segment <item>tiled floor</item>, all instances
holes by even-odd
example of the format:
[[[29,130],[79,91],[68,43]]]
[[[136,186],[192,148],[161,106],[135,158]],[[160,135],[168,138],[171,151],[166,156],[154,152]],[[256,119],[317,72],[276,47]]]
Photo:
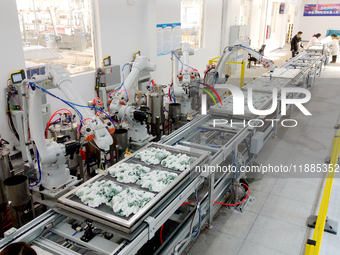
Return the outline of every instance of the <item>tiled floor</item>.
[[[213,230],[204,230],[187,254],[207,254],[212,255],[216,254],[255,255],[277,255],[286,254],[295,255],[304,254],[306,240],[312,236],[313,230],[306,227],[307,217],[318,212],[325,180],[314,175],[292,175],[293,178],[284,178],[280,176],[267,175],[261,180],[250,185],[250,194],[256,200],[249,204],[245,212],[241,213],[222,207],[215,217],[213,224]],[[332,140],[335,133],[334,124],[339,123],[340,109],[340,64],[330,64],[318,79],[315,86],[311,88],[312,99],[305,106],[311,112],[313,116],[305,116],[298,110],[294,111],[292,117],[298,121],[298,128],[279,128],[277,136],[268,141],[255,161],[260,164],[270,164],[275,165],[324,163],[324,158],[330,155]],[[335,178],[329,206],[328,216],[340,223],[340,178]],[[335,255],[340,253],[340,235],[332,235],[325,232],[321,250],[322,255]],[[276,62],[283,62],[290,53],[285,49],[268,55],[280,56]],[[251,75],[261,76],[262,69],[256,68]]]

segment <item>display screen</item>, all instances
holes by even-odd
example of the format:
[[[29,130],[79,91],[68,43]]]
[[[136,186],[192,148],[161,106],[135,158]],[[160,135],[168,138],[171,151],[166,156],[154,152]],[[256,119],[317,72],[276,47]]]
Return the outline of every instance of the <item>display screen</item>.
[[[108,59],[104,59],[104,66],[106,66],[110,65],[110,60]]]
[[[103,66],[106,66],[104,67],[111,65],[111,58],[112,57],[108,56],[104,58],[103,61]]]
[[[22,82],[22,80],[23,78],[21,73],[15,73],[17,74],[13,74],[12,77],[12,82],[14,83],[18,83]]]

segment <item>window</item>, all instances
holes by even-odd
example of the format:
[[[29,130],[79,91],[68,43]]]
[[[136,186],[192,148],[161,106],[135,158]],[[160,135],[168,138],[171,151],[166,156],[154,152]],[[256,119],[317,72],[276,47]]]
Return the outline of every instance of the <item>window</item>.
[[[39,70],[41,66],[48,64],[62,64],[70,74],[78,73],[95,69],[94,52],[92,33],[92,23],[91,0],[16,0],[25,59],[26,69]]]
[[[201,48],[202,46],[203,19],[203,0],[182,0],[181,3],[181,42],[189,42],[191,48]]]

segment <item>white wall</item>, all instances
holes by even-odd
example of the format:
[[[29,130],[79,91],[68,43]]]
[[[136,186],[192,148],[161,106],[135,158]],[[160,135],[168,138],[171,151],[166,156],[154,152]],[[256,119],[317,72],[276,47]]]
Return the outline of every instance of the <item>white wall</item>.
[[[298,28],[295,32],[295,34],[298,30],[303,31],[303,37],[302,35],[303,40],[309,40],[312,36],[313,34],[317,33],[321,33],[322,37],[323,38],[324,38],[328,29],[336,28],[340,28],[340,16],[303,16],[304,5],[307,4],[316,4],[317,0],[301,0],[302,4],[301,4],[299,9],[297,9],[299,18],[300,20],[298,27]],[[330,4],[335,3],[340,4],[339,0],[319,0],[318,3],[321,4]]]
[[[12,145],[19,144],[15,137],[11,132],[7,124],[5,92],[6,82],[12,72],[21,69],[25,68],[24,56],[21,41],[21,36],[19,26],[19,22],[17,17],[17,13],[16,2],[12,0],[0,0],[0,33],[1,37],[0,46],[0,85],[1,83],[0,96],[1,101],[0,108],[0,131],[1,137],[9,141]]]
[[[223,11],[223,19],[222,24],[223,22],[222,29],[222,38],[221,51],[227,46],[229,45],[230,29],[231,26],[239,25],[241,24],[240,9],[241,11],[240,1],[238,0],[224,0]]]
[[[266,53],[268,53],[279,48],[280,48],[284,47],[285,43],[286,33],[287,29],[287,25],[289,4],[292,1],[285,0],[283,1],[269,0],[268,3],[267,19],[266,26],[271,25],[272,5],[274,3],[285,3],[285,9],[284,14],[278,14],[276,29],[274,33],[273,31],[273,27],[270,29],[272,30],[271,34],[270,39],[266,39],[264,44],[266,44],[265,54]]]
[[[255,49],[259,49],[261,47],[262,43],[262,39],[263,29],[260,30],[261,25],[261,23],[264,20],[260,18],[265,14],[262,13],[264,10],[262,3],[264,1],[260,0],[253,0],[251,8],[251,17],[250,22],[251,30],[250,28],[251,47]]]

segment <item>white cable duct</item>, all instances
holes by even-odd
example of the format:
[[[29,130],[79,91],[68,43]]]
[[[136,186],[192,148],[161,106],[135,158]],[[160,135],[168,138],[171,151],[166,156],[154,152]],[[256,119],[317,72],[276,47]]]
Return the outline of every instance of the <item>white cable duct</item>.
[[[60,156],[64,157],[64,154],[58,155],[61,151],[51,147],[47,146],[51,142],[45,139],[44,134],[44,127],[42,121],[42,113],[41,109],[43,92],[39,89],[35,89],[34,91],[31,91],[30,96],[31,100],[30,101],[29,114],[30,112],[30,124],[31,136],[34,141],[36,146],[38,149],[41,159],[41,163],[55,163],[58,157]]]
[[[28,162],[31,169],[35,168],[34,167],[34,164],[32,159],[29,147],[29,141],[28,126],[28,122],[27,120],[28,116],[26,96],[26,87],[28,84],[28,82],[23,82],[21,85],[22,102],[23,112],[23,127],[24,135],[25,149],[27,156]]]

